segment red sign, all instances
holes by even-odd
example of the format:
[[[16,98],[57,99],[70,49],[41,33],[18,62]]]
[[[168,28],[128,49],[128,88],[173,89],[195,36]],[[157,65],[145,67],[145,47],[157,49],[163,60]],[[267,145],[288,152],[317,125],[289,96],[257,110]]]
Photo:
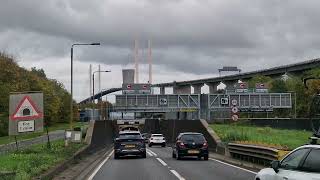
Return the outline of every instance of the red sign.
[[[43,117],[43,113],[39,111],[39,110],[36,105],[32,100],[30,96],[25,96],[20,102],[17,107],[14,113],[10,116],[10,120],[31,120],[38,119]]]
[[[132,87],[129,83],[127,86],[127,89],[131,89]]]
[[[147,89],[147,85],[143,85],[142,87],[143,89]]]

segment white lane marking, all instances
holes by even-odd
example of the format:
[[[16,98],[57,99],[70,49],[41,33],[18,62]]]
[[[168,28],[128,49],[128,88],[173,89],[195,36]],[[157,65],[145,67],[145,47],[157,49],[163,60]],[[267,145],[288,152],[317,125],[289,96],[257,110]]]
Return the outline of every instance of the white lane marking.
[[[227,165],[231,167],[239,169],[253,174],[258,174],[256,172],[246,169],[240,167],[227,163],[226,163],[222,161],[211,158],[209,158],[210,160],[218,162],[222,164]]]
[[[152,157],[153,155],[148,151],[146,151],[148,155]]]
[[[156,158],[163,166],[167,166],[167,165],[162,159],[158,158]]]
[[[174,170],[169,170],[180,180],[184,180],[186,179],[182,177],[178,172]]]
[[[100,164],[94,171],[90,176],[88,179],[88,180],[92,180],[97,173],[101,168],[108,160],[111,156],[113,154],[114,150],[112,150],[110,154],[106,157],[102,163],[100,163]]]
[[[148,151],[153,154],[155,156],[156,156],[158,155],[149,149],[146,150],[150,150]]]

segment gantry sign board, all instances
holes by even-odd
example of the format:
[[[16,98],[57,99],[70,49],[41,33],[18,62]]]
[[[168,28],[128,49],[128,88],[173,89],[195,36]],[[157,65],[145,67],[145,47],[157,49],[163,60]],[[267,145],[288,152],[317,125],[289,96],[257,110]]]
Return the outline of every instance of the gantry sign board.
[[[123,84],[122,86],[122,90],[123,94],[151,94],[151,85],[149,84]]]
[[[42,132],[43,130],[43,93],[39,92],[35,92],[37,93],[13,93],[10,95],[9,112],[9,135],[18,135],[22,133],[33,132]]]

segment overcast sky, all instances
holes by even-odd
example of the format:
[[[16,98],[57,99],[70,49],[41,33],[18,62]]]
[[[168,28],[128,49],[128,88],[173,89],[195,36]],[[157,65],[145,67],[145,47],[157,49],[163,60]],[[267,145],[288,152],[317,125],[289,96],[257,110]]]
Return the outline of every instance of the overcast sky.
[[[320,41],[320,0],[209,0],[74,0],[2,0],[0,8],[0,51],[4,51],[16,57],[20,65],[29,69],[32,67],[43,68],[50,78],[58,79],[70,90],[70,48],[72,43],[83,43],[100,42],[102,46],[76,47],[74,51],[75,83],[75,99],[80,100],[89,96],[89,65],[93,63],[93,69],[97,71],[97,65],[101,64],[102,69],[113,71],[102,75],[102,88],[120,87],[122,82],[121,68],[133,68],[133,39],[139,39],[141,66],[140,81],[146,82],[148,77],[146,54],[147,39],[151,39],[153,44],[154,83],[168,82],[218,76],[217,69],[223,66],[237,66],[244,71],[249,71],[298,62],[319,57]]]

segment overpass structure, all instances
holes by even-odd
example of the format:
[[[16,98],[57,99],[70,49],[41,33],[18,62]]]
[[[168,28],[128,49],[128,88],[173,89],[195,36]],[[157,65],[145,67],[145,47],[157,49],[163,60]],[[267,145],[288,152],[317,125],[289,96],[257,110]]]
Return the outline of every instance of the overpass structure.
[[[307,61],[256,71],[249,72],[232,75],[202,79],[167,83],[156,84],[150,85],[153,87],[160,87],[160,94],[129,94],[125,93],[121,95],[116,95],[116,101],[113,110],[119,112],[150,113],[162,113],[171,114],[171,118],[194,119],[201,118],[210,120],[230,117],[230,108],[232,100],[236,100],[239,112],[271,112],[275,109],[288,109],[292,108],[292,97],[290,93],[259,93],[255,92],[247,93],[238,93],[234,92],[223,94],[217,93],[217,87],[222,81],[227,87],[233,87],[239,80],[246,81],[257,75],[262,75],[276,78],[285,74],[299,74],[303,72],[320,66],[320,58]],[[80,102],[80,104],[91,102],[95,99],[99,99],[103,96],[107,94],[122,90],[125,91],[124,87],[121,88],[113,88],[94,95]],[[201,89],[204,84],[209,85],[209,94],[202,94]],[[173,94],[165,94],[165,87],[173,87]],[[136,87],[130,82],[125,87]],[[191,87],[195,88],[193,94],[191,92]],[[222,103],[222,101],[226,101],[229,103]]]
[[[173,94],[191,94],[191,85],[194,89],[194,94],[201,94],[201,89],[205,84],[209,86],[209,94],[213,94],[217,92],[217,86],[222,82],[228,87],[232,86],[240,80],[246,81],[257,75],[261,75],[268,76],[274,78],[278,77],[285,74],[298,74],[316,67],[320,67],[320,58],[314,59],[298,63],[287,65],[261,70],[256,71],[248,72],[225,76],[217,77],[202,79],[195,80],[185,81],[166,83],[154,84],[153,87],[160,87],[160,94],[165,94],[165,87],[173,87]]]
[[[123,89],[121,88],[113,88],[106,90],[96,94],[93,96],[91,96],[85,99],[78,103],[81,104],[85,104],[91,102],[96,99],[101,99],[102,97],[103,96],[104,96],[111,93],[115,92],[120,91]]]

